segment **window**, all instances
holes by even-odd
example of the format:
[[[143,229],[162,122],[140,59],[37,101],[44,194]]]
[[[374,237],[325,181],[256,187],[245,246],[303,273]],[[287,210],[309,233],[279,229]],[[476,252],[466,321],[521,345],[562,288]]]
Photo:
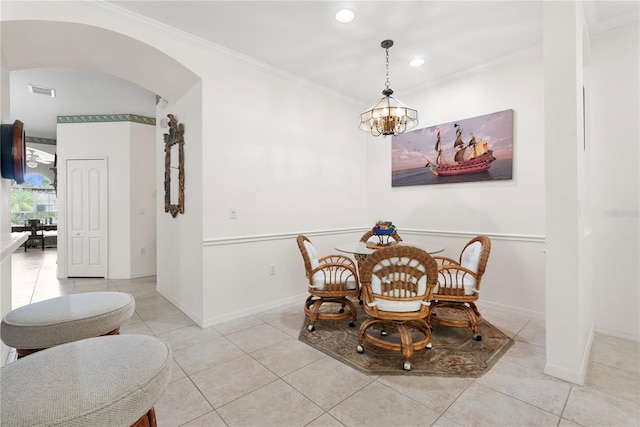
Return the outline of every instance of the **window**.
[[[24,225],[25,221],[32,219],[40,219],[47,223],[57,223],[57,199],[56,192],[50,180],[42,175],[38,174],[27,174],[23,184],[19,185],[15,184],[11,193],[11,219],[12,225]]]

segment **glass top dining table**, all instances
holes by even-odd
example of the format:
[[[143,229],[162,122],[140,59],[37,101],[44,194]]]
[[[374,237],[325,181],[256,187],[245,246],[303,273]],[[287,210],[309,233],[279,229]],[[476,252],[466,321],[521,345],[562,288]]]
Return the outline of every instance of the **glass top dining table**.
[[[363,242],[345,242],[335,246],[335,250],[342,252],[351,254],[355,256],[357,260],[361,260],[372,254],[377,248],[373,248],[367,247],[367,243]],[[439,253],[444,251],[443,247],[431,244],[418,242],[409,242],[403,241],[398,243],[398,245],[405,246],[414,246],[422,249],[431,254]],[[368,242],[372,244],[376,242]]]

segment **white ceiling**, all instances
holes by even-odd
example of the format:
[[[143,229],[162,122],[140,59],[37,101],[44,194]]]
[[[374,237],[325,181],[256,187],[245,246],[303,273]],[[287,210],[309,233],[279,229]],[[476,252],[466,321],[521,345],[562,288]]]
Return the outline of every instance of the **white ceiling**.
[[[291,77],[301,79],[339,94],[363,105],[373,104],[380,97],[385,81],[385,53],[379,42],[391,38],[395,43],[389,52],[390,60],[389,80],[396,97],[480,68],[520,52],[541,47],[542,40],[542,1],[226,1],[164,1],[106,1],[91,4],[140,25],[174,32],[175,37],[206,44],[211,48]],[[55,139],[55,115],[130,113],[155,116],[154,94],[125,81],[105,75],[77,70],[57,69],[32,69],[12,72],[11,105],[12,117],[23,121],[28,136]],[[591,31],[597,32],[638,19],[639,1],[603,1],[586,1],[585,7]],[[24,88],[29,83],[57,89],[58,95],[54,100],[31,94]],[[340,24],[333,19],[334,14],[345,5],[355,11],[356,17],[352,23]],[[426,63],[418,68],[409,67],[408,61],[417,56],[423,57]]]

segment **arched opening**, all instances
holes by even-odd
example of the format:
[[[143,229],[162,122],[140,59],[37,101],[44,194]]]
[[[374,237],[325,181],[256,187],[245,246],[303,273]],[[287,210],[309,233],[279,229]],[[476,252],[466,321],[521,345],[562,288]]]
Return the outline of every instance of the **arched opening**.
[[[49,21],[2,21],[2,45],[6,62],[11,70],[31,68],[80,68],[113,75],[132,82],[157,94],[171,102],[178,99],[199,81],[199,77],[180,63],[158,49],[120,33],[84,24]]]
[[[12,71],[39,68],[82,70],[114,76],[138,85],[171,102],[177,101],[200,81],[199,77],[171,57],[154,47],[126,35],[102,28],[78,23],[32,20],[34,21],[2,21],[3,59],[5,63],[5,70]],[[132,113],[128,111],[116,111],[113,113]],[[64,278],[63,270],[58,276]],[[155,161],[152,154],[149,161]]]

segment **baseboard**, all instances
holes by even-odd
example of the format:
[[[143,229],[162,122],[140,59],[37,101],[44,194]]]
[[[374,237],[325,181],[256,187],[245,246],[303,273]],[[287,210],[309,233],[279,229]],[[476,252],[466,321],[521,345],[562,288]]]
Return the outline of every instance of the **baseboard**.
[[[608,328],[601,328],[596,328],[596,333],[600,334],[614,337],[628,340],[636,342],[640,342],[640,335],[635,334],[630,334],[625,331],[616,330]]]
[[[583,353],[578,371],[572,371],[565,368],[547,363],[545,364],[544,373],[566,381],[568,381],[580,385],[584,385],[589,364],[589,359],[595,335],[595,327],[592,325]]]
[[[131,279],[147,277],[151,276],[155,276],[157,275],[157,271],[152,271],[154,272],[148,272],[133,274],[131,275]]]
[[[204,328],[212,326],[222,323],[258,313],[279,307],[299,302],[301,305],[300,310],[302,311],[302,305],[309,293],[305,293],[290,297],[285,298],[265,304],[255,306],[239,311],[238,311],[221,316],[212,317],[205,319],[202,327]]]
[[[200,327],[203,328],[208,327],[203,325],[203,322],[201,317],[180,304],[160,288],[156,287],[156,291],[165,298],[172,304],[181,311],[192,320]]]
[[[556,366],[548,364],[545,364],[544,373],[562,380],[570,382],[579,385],[583,385],[585,381],[586,377],[586,371],[574,372],[561,367]]]
[[[503,304],[479,299],[476,303],[480,310],[487,309],[496,309],[515,314],[520,315],[526,315],[532,318],[540,320],[545,320],[546,316],[544,312],[541,312]]]

